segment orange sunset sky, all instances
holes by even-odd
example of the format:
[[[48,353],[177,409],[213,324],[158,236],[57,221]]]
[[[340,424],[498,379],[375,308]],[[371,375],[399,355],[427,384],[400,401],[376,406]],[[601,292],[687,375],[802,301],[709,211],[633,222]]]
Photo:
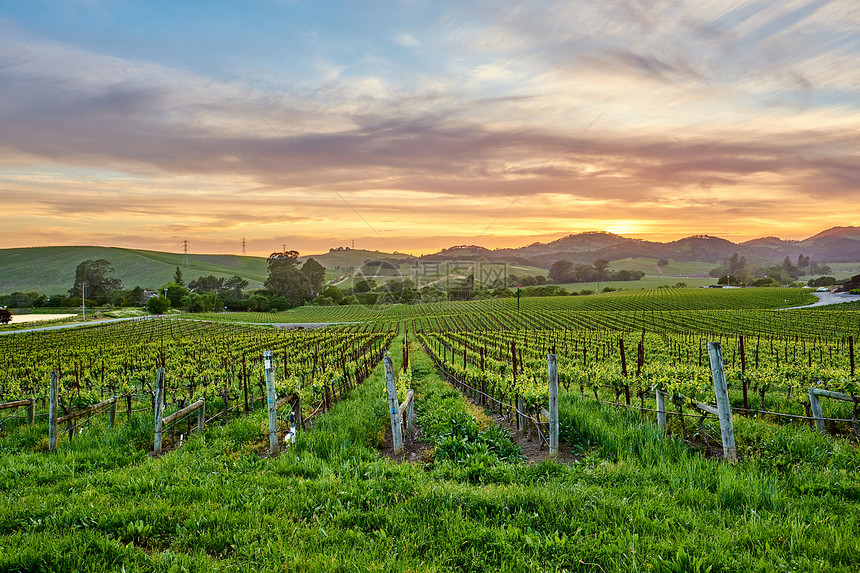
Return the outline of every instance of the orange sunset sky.
[[[771,2],[762,0],[507,2],[322,2],[286,1],[147,3],[119,1],[5,1],[0,8],[0,197],[5,205],[0,247],[85,244],[179,251],[185,238],[194,252],[239,253],[246,237],[249,254],[265,255],[282,246],[313,254],[340,245],[420,254],[456,244],[518,246],[591,229],[653,240],[670,240],[705,233],[737,241],[768,235],[799,240],[830,227],[860,223],[860,3],[853,0]]]

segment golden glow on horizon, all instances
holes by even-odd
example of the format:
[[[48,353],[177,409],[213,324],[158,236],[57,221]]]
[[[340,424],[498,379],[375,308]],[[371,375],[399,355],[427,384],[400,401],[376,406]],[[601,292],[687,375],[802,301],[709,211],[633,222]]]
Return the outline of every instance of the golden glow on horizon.
[[[307,254],[352,244],[371,250],[428,253],[457,244],[516,247],[595,229],[664,243],[698,233],[739,241],[765,236],[800,240],[831,227],[860,222],[860,49],[846,39],[855,38],[860,19],[855,0],[804,4],[733,2],[649,3],[647,10],[622,2],[611,10],[595,2],[524,3],[492,15],[453,3],[440,8],[439,20],[389,34],[376,34],[383,21],[396,28],[415,16],[395,3],[387,13],[349,23],[360,31],[374,30],[360,50],[334,29],[317,28],[312,40],[293,33],[300,61],[282,58],[268,74],[259,54],[234,45],[227,64],[197,48],[162,61],[132,54],[131,45],[44,37],[52,27],[27,24],[30,13],[1,19],[0,196],[5,212],[0,247],[94,244],[174,251],[187,239],[196,252],[241,253],[241,239],[248,239],[248,252],[263,256],[286,245]],[[125,3],[109,3],[103,9],[123,13]],[[642,33],[641,15],[658,24]],[[175,42],[203,31],[187,29]],[[137,38],[143,47],[162,38]],[[241,24],[224,19],[225,30]]]

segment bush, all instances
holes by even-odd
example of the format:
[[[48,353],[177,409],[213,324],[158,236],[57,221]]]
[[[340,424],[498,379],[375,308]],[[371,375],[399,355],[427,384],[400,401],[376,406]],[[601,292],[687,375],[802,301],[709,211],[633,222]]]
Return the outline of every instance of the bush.
[[[808,286],[813,287],[831,286],[837,283],[835,277],[829,276],[823,276],[816,279],[810,279],[808,282]]]
[[[149,312],[153,314],[164,314],[170,307],[170,302],[168,298],[161,296],[154,296],[146,301],[146,307]]]

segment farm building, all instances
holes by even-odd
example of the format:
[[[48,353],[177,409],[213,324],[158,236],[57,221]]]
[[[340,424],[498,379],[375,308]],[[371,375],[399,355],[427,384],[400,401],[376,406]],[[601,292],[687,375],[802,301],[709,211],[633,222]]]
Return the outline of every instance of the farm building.
[[[855,275],[840,287],[838,291],[848,292],[856,289],[860,289],[860,275]]]

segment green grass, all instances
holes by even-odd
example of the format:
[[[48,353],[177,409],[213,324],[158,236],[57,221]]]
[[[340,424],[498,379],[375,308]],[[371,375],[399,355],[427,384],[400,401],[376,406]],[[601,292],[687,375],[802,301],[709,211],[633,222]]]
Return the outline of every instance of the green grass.
[[[566,393],[560,403],[565,438],[583,455],[575,465],[503,463],[474,456],[459,463],[400,464],[381,458],[376,445],[388,419],[380,367],[370,378],[324,416],[277,460],[257,455],[267,442],[260,410],[221,427],[214,425],[158,460],[145,455],[153,426],[146,413],[111,430],[93,426],[53,456],[37,450],[45,435],[45,426],[19,427],[0,439],[0,570],[7,571],[452,571],[856,571],[860,542],[855,534],[860,524],[860,462],[856,445],[817,438],[808,430],[739,425],[739,429],[767,451],[750,453],[736,465],[705,459],[676,440],[662,438],[652,423],[635,413],[602,406]],[[457,397],[444,388],[424,358],[413,354],[413,377],[426,402],[417,404],[422,417],[457,412]],[[399,358],[399,342],[392,346],[392,355]]]
[[[213,274],[220,277],[241,276],[249,281],[249,288],[260,288],[266,277],[266,260],[260,257],[243,257],[231,255],[189,255],[189,267],[183,267],[183,254],[104,247],[35,247],[31,248],[0,249],[0,293],[23,292],[34,291],[45,294],[65,294],[74,282],[75,269],[80,262],[89,259],[104,259],[109,261],[114,269],[113,277],[121,279],[125,288],[140,286],[144,288],[155,288],[173,279],[176,267],[181,266],[186,282],[203,275]]]
[[[641,279],[634,281],[601,281],[599,284],[599,290],[608,287],[618,290],[631,291],[655,289],[666,286],[673,287],[680,282],[685,284],[691,288],[698,288],[716,284],[717,279],[709,278],[692,278],[665,276],[646,276]],[[598,291],[598,283],[594,282],[587,283],[567,283],[560,285],[570,292],[574,291],[579,292],[583,290],[587,290]]]

